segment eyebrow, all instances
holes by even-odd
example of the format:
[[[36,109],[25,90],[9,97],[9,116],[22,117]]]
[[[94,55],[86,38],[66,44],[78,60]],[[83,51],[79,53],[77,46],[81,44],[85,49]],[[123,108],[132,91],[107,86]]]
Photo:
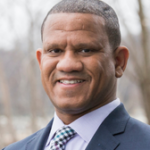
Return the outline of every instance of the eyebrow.
[[[74,49],[83,48],[101,48],[99,49],[103,48],[102,44],[99,42],[89,41],[91,42],[85,43],[83,42],[77,43],[73,45],[71,45]],[[66,42],[66,44],[56,43],[52,43],[48,42],[45,47],[46,49],[49,48],[64,48],[62,49],[66,48],[67,44]]]
[[[52,45],[49,41],[49,43],[47,43],[45,47],[46,49],[49,48],[57,48],[64,47],[62,48],[66,47],[66,44],[62,44],[52,43]]]
[[[97,43],[89,42],[91,43],[78,43],[72,47],[79,48],[83,48],[86,47],[84,48],[89,47],[97,47],[102,48],[102,44],[99,42],[100,43],[95,42]]]

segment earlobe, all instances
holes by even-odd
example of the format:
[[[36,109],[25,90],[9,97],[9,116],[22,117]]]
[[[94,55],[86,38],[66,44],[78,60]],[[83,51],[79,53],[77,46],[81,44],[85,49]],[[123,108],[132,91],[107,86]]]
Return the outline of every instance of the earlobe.
[[[122,76],[127,64],[128,59],[129,55],[129,52],[127,48],[122,46],[122,48],[120,45],[120,48],[119,46],[115,52],[115,74],[116,78],[120,78]]]
[[[41,65],[42,53],[42,49],[38,49],[36,52],[36,57],[39,65],[40,71],[41,69]]]
[[[122,70],[121,66],[118,66],[116,69],[116,70],[115,74],[116,78],[120,78],[123,74],[123,68]]]

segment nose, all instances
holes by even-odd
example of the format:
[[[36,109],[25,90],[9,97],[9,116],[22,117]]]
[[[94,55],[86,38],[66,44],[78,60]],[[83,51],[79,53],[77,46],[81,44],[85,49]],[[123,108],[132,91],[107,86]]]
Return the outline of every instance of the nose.
[[[65,52],[64,56],[61,58],[57,64],[57,68],[59,71],[66,72],[79,72],[83,70],[83,65],[79,57],[74,52],[70,51],[69,52]]]

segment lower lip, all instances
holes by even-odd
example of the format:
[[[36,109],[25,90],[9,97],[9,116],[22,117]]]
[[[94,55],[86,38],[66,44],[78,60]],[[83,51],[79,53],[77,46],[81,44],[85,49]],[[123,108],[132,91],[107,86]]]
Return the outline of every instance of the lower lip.
[[[71,88],[80,86],[84,84],[85,82],[84,80],[84,82],[72,84],[66,84],[59,82],[57,82],[59,85],[65,88]]]

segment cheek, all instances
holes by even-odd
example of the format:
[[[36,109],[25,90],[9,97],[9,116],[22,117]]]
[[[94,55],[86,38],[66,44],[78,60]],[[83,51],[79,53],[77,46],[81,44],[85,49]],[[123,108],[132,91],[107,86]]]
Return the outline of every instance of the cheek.
[[[91,78],[91,79],[90,83],[89,88],[92,93],[94,92],[94,94],[97,90],[97,89],[100,85],[102,78],[102,76],[104,72],[103,68],[102,63],[99,59],[93,58],[91,58],[84,61],[84,66],[85,70],[89,75]]]
[[[94,78],[92,77],[97,78],[102,71],[103,66],[102,68],[102,61],[101,63],[100,59],[93,57],[95,58],[89,58],[85,59],[83,63],[84,65],[85,70],[91,74],[89,75],[93,76],[91,77]]]
[[[41,67],[41,78],[43,86],[48,96],[50,97],[50,92],[53,86],[53,82],[52,78],[53,80],[53,76],[55,69],[55,65],[56,67],[57,62],[47,56],[45,56],[42,58]]]
[[[53,59],[47,56],[45,56],[45,58],[44,56],[42,60],[41,71],[41,78],[43,86],[47,94],[49,95],[49,90],[50,92],[52,88],[54,83],[54,79],[53,77],[55,70],[57,62],[58,61],[56,61]]]
[[[51,76],[52,72],[54,71],[56,67],[57,61],[55,61],[51,58],[47,56],[43,57],[42,60],[41,71],[44,78],[46,78],[50,76]]]
[[[90,59],[85,60],[84,63],[85,68],[89,73],[92,79],[92,84],[90,85],[94,88],[92,89],[95,90],[98,88],[103,88],[107,83],[108,82],[110,81],[113,76],[115,76],[115,68],[113,60],[111,58],[104,55],[100,55],[102,56],[96,56]]]

